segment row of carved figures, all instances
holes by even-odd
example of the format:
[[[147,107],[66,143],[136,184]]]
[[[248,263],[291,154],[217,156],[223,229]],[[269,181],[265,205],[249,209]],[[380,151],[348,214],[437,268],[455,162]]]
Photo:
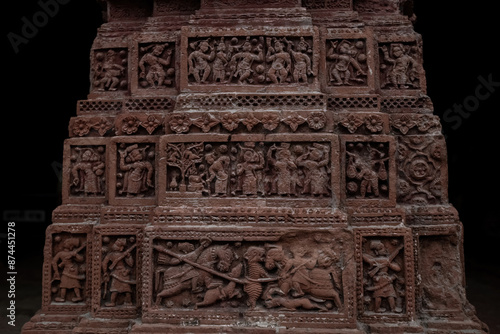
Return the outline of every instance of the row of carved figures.
[[[311,84],[318,75],[317,60],[314,55],[311,37],[279,37],[247,36],[246,38],[238,37],[214,39],[209,38],[190,41],[187,54],[187,81],[191,84],[234,84],[245,85],[288,84],[292,83]],[[369,69],[367,48],[365,39],[328,40],[326,56],[327,84],[331,86],[366,86]],[[381,88],[418,89],[420,85],[421,61],[421,53],[415,43],[386,43],[379,47],[381,82]],[[140,48],[138,63],[138,83],[140,88],[161,88],[174,87],[176,70],[174,56],[176,51],[174,43],[143,44]],[[100,91],[128,90],[128,51],[124,49],[103,49],[95,51],[92,68],[93,78],[93,89]]]
[[[216,306],[222,307],[254,309],[311,310],[327,312],[342,312],[346,301],[344,297],[345,271],[352,260],[352,255],[346,254],[340,245],[322,240],[325,236],[305,237],[294,239],[281,243],[251,243],[231,242],[227,243],[213,242],[208,236],[196,241],[170,241],[156,238],[153,247],[152,295],[142,297],[151,299],[151,306],[155,308],[194,308]],[[362,258],[364,303],[366,312],[385,313],[402,313],[405,307],[405,271],[402,253],[403,243],[399,238],[371,238],[364,241]],[[135,236],[103,236],[99,268],[101,297],[100,307],[134,307],[137,303],[138,278],[137,243]],[[51,261],[52,272],[51,291],[53,303],[84,303],[88,297],[84,293],[87,270],[86,244],[83,237],[60,235],[55,237],[55,251]],[[355,272],[351,269],[349,276]]]
[[[332,169],[330,144],[321,142],[282,142],[190,143],[181,142],[166,144],[166,180],[165,189],[169,194],[186,193],[222,197],[233,196],[268,197],[272,196],[321,197],[331,195]],[[422,141],[419,136],[401,142],[399,149],[399,174],[398,189],[401,199],[409,200],[416,196],[421,200],[434,202],[442,198],[441,181],[442,146],[429,139]],[[389,142],[347,142],[345,154],[345,189],[347,198],[389,198],[390,163]],[[116,179],[117,196],[132,197],[155,196],[156,145],[143,143],[120,143],[118,149]],[[72,196],[102,196],[106,190],[105,146],[75,146],[72,150],[70,169],[70,192]]]

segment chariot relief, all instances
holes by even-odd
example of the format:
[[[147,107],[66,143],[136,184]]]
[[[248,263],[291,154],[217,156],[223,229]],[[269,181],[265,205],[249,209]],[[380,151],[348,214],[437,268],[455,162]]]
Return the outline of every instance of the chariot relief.
[[[216,307],[253,310],[262,309],[290,311],[301,310],[306,311],[339,312],[343,310],[343,290],[342,273],[348,261],[346,254],[342,253],[342,248],[333,236],[319,234],[315,235],[291,236],[278,243],[268,243],[216,242],[207,237],[197,240],[179,241],[156,238],[154,242],[153,304],[155,308],[173,308],[194,309]]]
[[[222,197],[234,196],[245,197],[268,197],[277,196],[286,197],[307,196],[317,197],[330,196],[331,192],[330,180],[331,176],[330,145],[326,143],[277,143],[253,142],[215,143],[167,143],[166,147],[167,183],[167,192],[192,192],[207,196]]]
[[[311,83],[315,75],[313,70],[312,43],[312,38],[307,36],[301,37],[284,37],[256,36],[236,37],[225,36],[218,38],[190,39],[188,46],[187,66],[188,70],[188,82],[192,84],[214,84],[219,83],[245,85],[263,85],[274,84],[278,85],[294,83]]]

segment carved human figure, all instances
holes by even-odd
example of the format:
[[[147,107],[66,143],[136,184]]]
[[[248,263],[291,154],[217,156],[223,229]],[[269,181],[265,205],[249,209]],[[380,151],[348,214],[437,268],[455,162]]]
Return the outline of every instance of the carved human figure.
[[[242,162],[236,165],[236,174],[241,177],[241,181],[242,191],[244,195],[256,195],[259,189],[259,179],[257,173],[258,171],[263,169],[265,164],[265,160],[264,156],[262,152],[256,152],[254,148],[256,143],[245,143],[245,146],[243,147],[239,145],[241,152]]]
[[[197,167],[193,165],[187,172],[188,181],[187,190],[187,191],[192,192],[206,193],[206,184],[205,177],[206,175],[205,166],[202,164]]]
[[[271,146],[267,153],[267,161],[270,165],[274,166],[276,173],[276,178],[275,178],[277,186],[276,188],[278,195],[288,195],[292,194],[295,195],[295,187],[291,187],[296,183],[293,179],[294,173],[297,168],[292,157],[291,152],[289,149],[290,145],[286,143],[282,143],[279,148],[275,145]],[[275,151],[276,159],[272,156]]]
[[[195,51],[191,52],[188,57],[188,73],[194,77],[197,83],[206,83],[210,75],[212,70],[210,64],[215,58],[215,52],[207,39],[202,41],[189,44]]]
[[[380,48],[383,54],[383,61],[384,61],[392,66],[387,75],[388,83],[394,87],[400,89],[405,89],[418,86],[418,73],[420,65],[410,54],[410,48],[400,43],[394,43],[390,45],[390,50],[385,44]]]
[[[337,257],[326,251],[316,251],[311,252],[302,246],[292,247],[288,250],[292,253],[292,257],[287,255],[281,246],[270,245],[265,257],[265,269],[272,270],[276,268],[276,273],[278,277],[278,285],[269,285],[264,294],[266,299],[274,299],[276,294],[280,296],[288,296],[300,300],[306,295],[323,300],[332,300],[339,311],[342,307],[342,303],[337,289],[341,288],[340,276],[333,266],[334,262],[337,261]],[[314,307],[325,310],[322,305]],[[267,308],[273,303],[267,303]]]
[[[125,67],[121,65],[116,63],[116,52],[110,48],[105,55],[99,52],[96,57],[99,62],[98,63],[95,68],[95,73],[96,79],[94,83],[98,90],[116,91],[120,82],[120,78],[125,70]]]
[[[335,85],[352,85],[351,81],[359,83],[364,83],[364,80],[357,77],[367,75],[355,57],[358,55],[359,51],[357,51],[355,46],[349,41],[344,40],[339,43],[339,41],[331,41],[331,47],[328,52],[327,57],[328,60],[337,61],[330,67],[330,81]],[[355,69],[357,73],[351,73],[351,68]]]
[[[214,194],[218,196],[225,196],[227,195],[229,176],[229,168],[231,160],[228,154],[228,149],[227,145],[221,145],[218,149],[218,156],[215,155],[214,152],[207,153],[205,156],[205,160],[208,165],[209,177],[207,180],[208,185],[215,179],[215,185]],[[211,150],[211,144],[209,149]]]
[[[149,147],[148,145],[140,149],[138,144],[134,144],[127,147],[123,150],[119,150],[120,159],[119,162],[119,167],[122,172],[125,172],[123,179],[122,189],[119,190],[120,194],[123,193],[130,197],[137,196],[144,196],[144,193],[150,188],[154,188],[153,180],[152,180],[154,171],[153,166],[146,158],[147,156],[146,152]]]
[[[269,37],[265,40],[268,46],[268,50],[266,56],[266,62],[271,63],[270,69],[268,71],[268,76],[271,81],[276,84],[281,83],[286,83],[289,75],[291,71],[291,67],[292,63],[290,54],[284,50],[284,46],[283,42],[275,38],[273,40]],[[271,41],[275,42],[273,46]]]
[[[288,52],[292,55],[293,63],[293,76],[294,82],[298,82],[302,81],[304,83],[308,83],[308,76],[313,76],[312,67],[312,63],[310,57],[306,53],[310,48],[309,44],[305,41],[304,37],[300,37],[300,41],[297,45],[297,51],[293,50],[293,44],[285,39],[285,40],[288,45]]]
[[[381,307],[382,299],[387,299],[391,312],[402,313],[402,308],[396,305],[397,294],[394,285],[394,281],[398,279],[398,276],[393,273],[399,272],[403,269],[401,267],[397,262],[393,261],[403,247],[402,244],[396,247],[390,254],[383,242],[379,240],[372,240],[369,244],[369,249],[373,252],[374,256],[366,253],[363,254],[363,261],[369,264],[368,275],[371,279],[374,285],[365,286],[365,290],[371,292],[374,299],[374,312],[381,313],[386,311],[386,309]]]
[[[349,157],[347,165],[347,172],[346,174],[348,178],[360,180],[359,191],[359,195],[361,198],[365,198],[367,194],[371,194],[376,197],[380,197],[380,191],[379,182],[388,180],[388,175],[385,163],[388,159],[384,153],[374,148],[370,145],[366,145],[366,149],[370,152],[368,156],[363,156],[359,153],[355,153],[347,151]],[[355,192],[353,187],[348,183],[348,190]]]
[[[293,290],[292,295],[294,297],[300,297],[305,294],[302,288],[304,286],[309,286],[309,270],[313,269],[316,265],[316,257],[312,256],[307,258],[305,256],[307,253],[307,249],[302,246],[298,246],[290,249],[293,257],[288,259],[282,273],[281,278],[284,279],[290,278],[290,288]]]
[[[231,299],[235,297],[242,297],[241,289],[237,288],[237,282],[231,279],[227,284],[219,283],[208,289],[205,294],[202,301],[196,304],[194,308],[207,306],[211,305],[220,300],[227,300]],[[228,274],[228,278],[238,278],[242,275],[243,264],[239,262]]]
[[[222,83],[226,83],[226,67],[229,62],[227,49],[225,44],[224,37],[221,37],[221,40],[217,43],[216,48],[216,53],[214,61],[212,66],[213,70],[213,81],[214,83],[218,81]]]
[[[307,152],[297,158],[296,163],[298,166],[303,167],[307,170],[305,179],[304,180],[302,193],[309,193],[316,196],[329,195],[329,179],[328,175],[329,171],[328,166],[330,160],[329,157],[329,148],[325,145],[315,143],[311,146],[309,146]]]
[[[164,86],[167,75],[165,68],[171,65],[172,49],[167,49],[166,53],[167,59],[163,58],[162,55],[164,51],[170,44],[167,43],[163,44],[152,45],[147,47],[142,51],[149,51],[143,55],[139,62],[139,67],[140,71],[139,78],[146,80],[150,87],[155,88],[160,88]]]
[[[84,300],[81,293],[82,287],[81,281],[85,280],[85,274],[80,272],[80,263],[84,262],[84,256],[78,253],[87,246],[84,242],[81,246],[78,238],[71,237],[63,241],[63,250],[59,251],[52,259],[52,267],[54,271],[53,281],[60,281],[59,288],[59,296],[53,299],[57,302],[65,302],[66,298],[67,290],[73,290],[75,295],[71,300],[73,302],[78,302]],[[63,269],[60,274],[59,269]]]
[[[101,183],[105,168],[105,163],[101,159],[100,155],[92,148],[76,148],[76,150],[80,152],[80,160],[73,165],[71,169],[71,174],[73,179],[72,186],[76,187],[75,191],[79,193],[83,192],[87,196],[102,194],[103,192]]]
[[[199,285],[200,281],[200,272],[188,262],[197,262],[203,251],[210,245],[211,241],[210,239],[203,239],[201,242],[199,247],[195,248],[193,244],[188,242],[182,242],[178,244],[177,249],[180,253],[176,252],[161,245],[155,245],[154,248],[160,252],[169,255],[171,259],[166,263],[170,266],[162,271],[163,275],[163,283],[161,289],[156,296],[155,303],[158,307],[164,298],[176,295],[182,292],[182,291],[190,289],[192,293],[198,293],[203,291]],[[160,278],[158,274],[156,278]]]
[[[253,72],[252,66],[254,62],[263,62],[264,59],[262,47],[258,45],[255,50],[256,54],[252,52],[252,45],[248,36],[241,48],[241,51],[234,54],[231,58],[231,63],[235,70],[233,76],[234,78],[238,78],[238,83],[242,84],[246,82],[253,83],[253,79],[251,77],[254,71]]]
[[[102,265],[104,288],[103,299],[107,298],[108,283],[109,283],[110,301],[105,303],[105,306],[109,307],[113,307],[117,305],[117,298],[120,294],[124,296],[123,306],[132,306],[132,296],[133,290],[132,286],[136,284],[135,280],[132,277],[135,262],[132,253],[136,247],[135,243],[125,250],[127,243],[127,238],[118,238],[112,245],[110,250],[103,259]]]
[[[320,251],[317,256],[316,266],[310,270],[309,276],[310,280],[310,285],[307,290],[311,295],[326,298],[332,298],[338,310],[340,311],[342,307],[342,303],[339,295],[336,289],[341,289],[341,282],[339,274],[334,268],[333,265],[337,259],[334,252]]]

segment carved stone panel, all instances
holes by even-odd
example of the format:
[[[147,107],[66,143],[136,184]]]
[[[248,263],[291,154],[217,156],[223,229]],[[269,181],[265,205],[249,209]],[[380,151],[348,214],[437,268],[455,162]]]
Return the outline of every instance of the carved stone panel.
[[[175,42],[167,42],[157,43],[143,43],[139,44],[138,67],[138,89],[163,89],[175,87]]]
[[[247,205],[251,202],[279,205],[287,201],[292,201],[300,205],[313,202],[317,206],[324,206],[336,200],[338,187],[334,180],[338,179],[338,170],[333,147],[336,147],[335,137],[331,137],[331,141],[325,141],[325,137],[313,136],[276,136],[267,138],[246,136],[232,137],[229,143],[226,136],[212,136],[212,141],[195,141],[200,136],[166,136],[162,138],[161,153],[164,157],[160,166],[162,178],[160,182],[165,191],[165,199],[169,204],[173,198],[196,199],[203,199],[208,203],[239,203]],[[314,138],[321,139],[316,142]]]
[[[347,289],[352,285],[354,274],[353,254],[349,245],[352,241],[351,233],[340,229],[321,232],[290,232],[286,234],[262,230],[254,232],[252,237],[244,231],[216,230],[206,233],[202,232],[152,227],[146,231],[144,258],[151,261],[144,276],[144,290],[151,298],[144,301],[145,319],[158,319],[170,323],[182,322],[192,317],[197,317],[201,323],[209,323],[213,312],[224,313],[224,323],[234,323],[242,313],[251,319],[255,319],[266,314],[268,321],[304,326],[300,319],[316,321],[320,315],[325,328],[335,319],[348,319],[352,313],[354,296]]]
[[[419,239],[419,271],[421,274],[421,278],[418,302],[423,311],[432,315],[437,316],[452,317],[461,314],[466,306],[463,270],[461,260],[459,238],[455,233],[450,235],[422,236]]]
[[[214,85],[223,89],[254,91],[264,86],[274,87],[278,90],[285,88],[316,88],[317,84],[319,52],[318,47],[318,33],[316,29],[279,29],[271,29],[248,31],[235,31],[234,35],[229,35],[223,31],[205,31],[187,30],[183,37],[181,47],[185,53],[181,59],[181,90],[190,91],[204,91],[211,90]]]
[[[356,253],[358,264],[358,310],[360,317],[380,318],[401,317],[410,317],[414,312],[415,306],[413,285],[414,277],[412,237],[409,229],[395,229],[391,231],[380,229],[360,229],[356,233],[357,248]]]
[[[111,143],[110,154],[110,203],[115,204],[151,204],[156,203],[156,143],[154,138],[139,137],[115,137]]]
[[[43,309],[54,313],[81,312],[89,308],[91,297],[91,258],[92,245],[90,239],[91,225],[77,225],[63,224],[59,225],[53,224],[47,230],[47,234],[44,252],[43,298],[42,305]]]
[[[447,201],[447,191],[446,182],[447,176],[445,143],[442,136],[409,136],[399,138],[398,147],[398,182],[397,186],[398,194],[398,202],[408,204],[420,205],[437,204]]]
[[[367,54],[366,39],[336,39],[327,41],[326,53],[328,76],[327,82],[329,86],[366,86],[368,73]]]
[[[392,138],[385,136],[373,136],[366,140],[369,137],[357,136],[343,136],[341,147],[343,151],[342,171],[343,171],[342,188],[342,194],[347,205],[370,205],[371,202],[381,206],[393,205],[396,196],[395,191],[395,162],[393,157],[395,148]]]
[[[65,144],[65,159],[63,167],[63,203],[102,203],[106,201],[107,197],[107,149],[106,141],[100,138],[90,139],[68,139]]]
[[[94,274],[92,284],[93,289],[92,304],[92,312],[97,316],[101,316],[117,318],[128,318],[137,314],[137,310],[140,304],[140,290],[141,278],[140,271],[142,259],[139,255],[141,250],[142,234],[139,227],[129,226],[107,225],[109,226],[99,226],[94,229],[93,243],[97,246],[93,256],[93,270]]]
[[[110,48],[108,49],[97,49],[93,51],[93,54],[91,66],[91,92],[101,93],[108,92],[118,92],[127,91],[129,83],[128,64],[128,48]]]
[[[329,93],[333,93],[338,96],[339,94],[348,96],[352,99],[353,93],[364,94],[372,92],[375,86],[375,66],[373,54],[374,50],[373,39],[371,30],[362,28],[350,29],[327,27],[322,31],[323,37],[322,58],[321,56],[323,72],[321,78],[322,80],[323,90]]]
[[[379,48],[380,88],[383,90],[403,90],[420,89],[426,87],[420,83],[423,75],[422,58],[422,51],[419,45],[415,42],[406,42],[401,42],[379,43]]]

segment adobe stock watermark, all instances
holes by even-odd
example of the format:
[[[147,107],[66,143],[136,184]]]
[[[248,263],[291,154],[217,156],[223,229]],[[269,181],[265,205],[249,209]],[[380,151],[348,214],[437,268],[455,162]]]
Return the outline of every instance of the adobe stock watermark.
[[[462,125],[464,119],[468,119],[472,113],[479,109],[482,102],[490,98],[500,86],[500,81],[494,81],[492,72],[486,77],[481,75],[477,78],[479,82],[474,91],[474,94],[469,95],[459,104],[455,103],[452,108],[445,110],[443,114],[443,121],[450,125],[451,129],[456,130]]]
[[[20,20],[22,24],[20,29],[17,33],[12,31],[7,34],[7,37],[15,53],[18,54],[21,46],[27,44],[38,35],[39,31],[49,23],[50,19],[55,17],[60,12],[60,6],[68,4],[71,0],[39,0],[37,3],[40,9],[34,13],[31,17],[23,16]]]

